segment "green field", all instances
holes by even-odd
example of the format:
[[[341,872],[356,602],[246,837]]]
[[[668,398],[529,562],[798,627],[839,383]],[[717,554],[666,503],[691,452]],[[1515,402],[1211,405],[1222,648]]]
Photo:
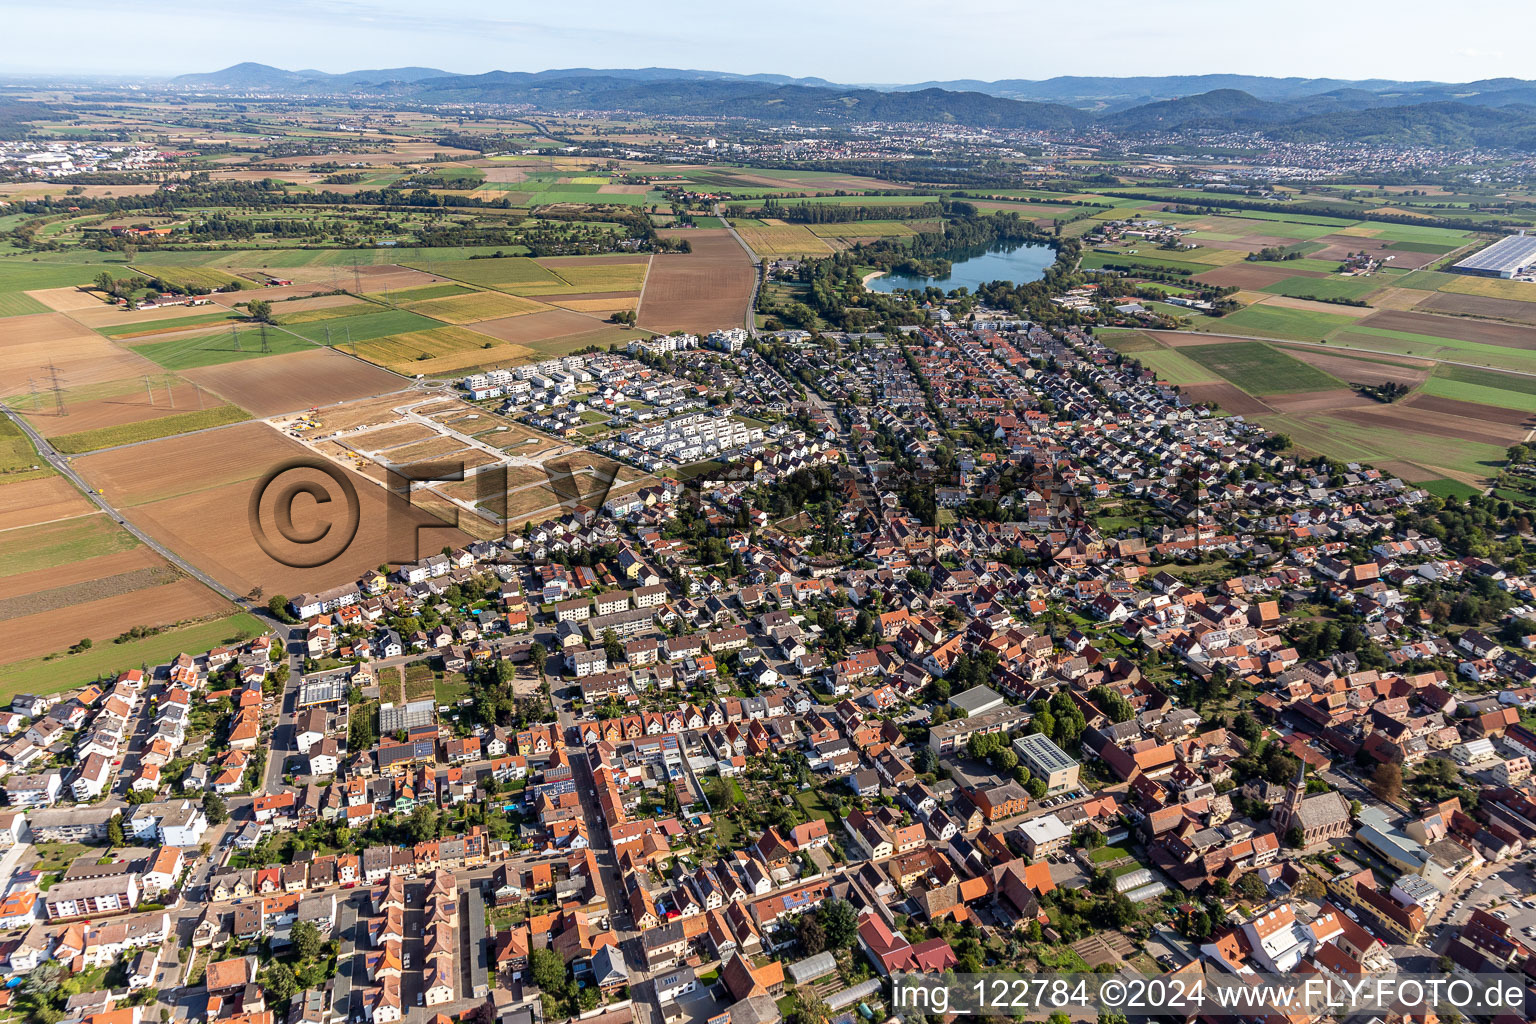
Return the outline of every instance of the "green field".
[[[328,326],[332,345],[343,345],[348,338],[354,343],[397,334],[432,329],[443,325],[439,321],[404,310],[379,309],[375,311],[346,317],[338,324],[322,321],[300,324],[283,329],[299,337],[322,345],[326,343]]]
[[[1260,342],[1237,341],[1218,344],[1181,348],[1177,354],[1184,356],[1253,395],[1280,394],[1332,389],[1346,386],[1336,378]]]
[[[1266,305],[1249,307],[1216,320],[1209,320],[1200,324],[1199,329],[1216,333],[1242,335],[1254,335],[1284,339],[1310,341],[1321,340],[1333,331],[1354,324],[1357,318],[1340,315]]]
[[[171,370],[179,370],[263,357],[267,355],[309,350],[315,346],[306,340],[289,333],[289,329],[268,327],[266,333],[269,352],[261,351],[261,331],[254,327],[245,327],[236,332],[216,331],[172,340],[148,342],[134,346],[133,351]]]
[[[51,474],[53,470],[47,466],[23,431],[8,416],[0,416],[0,483],[17,482]],[[41,467],[34,470],[32,466]]]
[[[1520,410],[1536,409],[1536,377],[1502,373],[1440,363],[1420,388],[1423,393],[1463,401]]]
[[[161,265],[157,266],[135,265],[132,269],[146,276],[157,278],[169,285],[185,289],[200,287],[211,291],[237,283],[244,288],[254,288],[253,282],[240,279],[222,270],[206,267]]]
[[[1182,350],[1158,349],[1136,353],[1134,357],[1146,367],[1152,369],[1160,379],[1172,384],[1181,386],[1212,382],[1217,379],[1217,373],[1185,356]]]
[[[249,614],[242,612],[219,619],[170,630],[141,639],[120,644],[105,642],[79,654],[30,659],[7,665],[0,681],[0,700],[24,692],[51,692],[77,686],[127,670],[167,662],[181,652],[197,654],[223,644],[236,642],[265,632],[265,623]]]
[[[233,405],[226,404],[210,409],[181,413],[133,423],[101,428],[53,437],[49,441],[58,451],[67,454],[77,454],[120,445],[131,444],[240,422],[250,418],[245,411]]]
[[[160,318],[97,328],[97,332],[109,338],[128,338],[195,328],[223,322],[245,320],[244,314],[221,309],[214,312],[192,316]]]
[[[1375,277],[1341,277],[1315,278],[1299,276],[1289,278],[1264,287],[1260,290],[1268,293],[1303,298],[1334,299],[1358,299],[1384,286],[1385,282]]]
[[[0,532],[0,577],[48,568],[133,549],[139,545],[139,541],[105,515],[88,514],[68,519]]]
[[[49,307],[27,295],[20,292],[0,293],[0,318],[44,312],[50,312]]]

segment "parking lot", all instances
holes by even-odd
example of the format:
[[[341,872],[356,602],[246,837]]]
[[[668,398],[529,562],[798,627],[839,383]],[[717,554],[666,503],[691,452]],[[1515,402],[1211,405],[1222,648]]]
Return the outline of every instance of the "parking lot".
[[[1475,909],[1484,910],[1509,923],[1522,942],[1536,942],[1536,880],[1536,866],[1526,862],[1513,862],[1499,867],[1490,873],[1480,874],[1448,896],[1449,906],[1440,908],[1436,916],[1440,923],[1434,926],[1428,938],[1432,948],[1440,951]]]

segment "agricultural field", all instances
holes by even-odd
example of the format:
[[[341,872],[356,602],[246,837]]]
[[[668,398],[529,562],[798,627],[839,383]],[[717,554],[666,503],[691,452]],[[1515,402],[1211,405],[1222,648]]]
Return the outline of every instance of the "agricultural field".
[[[459,325],[529,313],[549,308],[544,304],[533,300],[499,292],[472,292],[468,294],[421,300],[403,304],[407,310],[450,324]]]
[[[663,254],[655,257],[637,313],[639,325],[654,331],[682,330],[700,333],[744,323],[749,299],[756,273],[749,256],[727,231],[703,231],[696,229],[687,232],[693,251],[686,254]]]
[[[150,360],[167,370],[179,371],[314,349],[314,344],[298,334],[297,329],[278,327],[241,327],[226,329],[213,329],[178,337],[172,340],[140,339],[132,347],[133,352]]]
[[[831,255],[835,250],[824,239],[811,231],[809,226],[771,219],[733,218],[731,224],[759,259],[773,259]],[[852,225],[837,225],[846,229]]]
[[[1255,396],[1324,390],[1340,387],[1341,381],[1260,342],[1227,341],[1218,344],[1181,347],[1176,352]]]
[[[258,359],[229,362],[187,370],[183,376],[203,389],[212,392],[258,416],[265,416],[397,391],[407,386],[407,381],[395,374],[343,353],[311,346],[307,349]]]
[[[322,566],[298,569],[274,560],[256,541],[257,526],[247,520],[254,482],[272,469],[311,456],[305,447],[266,424],[246,424],[191,436],[151,442],[82,458],[77,465],[82,475],[122,509],[133,523],[239,594],[261,585],[268,593],[295,593],[324,588],[329,580],[357,575],[381,563],[415,560],[416,526],[423,526],[423,551],[437,551],[443,544],[462,545],[469,538],[383,490],[377,483],[338,467],[335,480],[312,470],[292,470],[295,479],[310,480],[334,496],[343,477],[354,487],[359,500],[357,520],[333,524],[352,534]],[[345,505],[335,501],[329,506],[294,507],[294,530],[302,536],[331,523],[322,512],[336,507],[345,518]],[[259,529],[287,560],[302,564],[309,553],[300,548],[292,555],[265,506],[258,516]],[[166,480],[165,465],[179,466],[174,480]]]

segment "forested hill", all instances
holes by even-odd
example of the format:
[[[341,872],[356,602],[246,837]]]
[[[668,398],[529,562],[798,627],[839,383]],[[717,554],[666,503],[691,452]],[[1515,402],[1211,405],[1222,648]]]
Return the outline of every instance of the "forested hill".
[[[746,80],[672,80],[639,82],[602,76],[547,79],[496,73],[478,76],[458,76],[418,82],[401,93],[423,103],[469,102],[530,104],[546,110],[624,110],[664,116],[743,117],[776,122],[799,121],[818,123],[885,121],[892,122],[950,122],[967,126],[1026,129],[1083,127],[1093,120],[1088,114],[1063,105],[1022,102],[970,92],[952,92],[936,89],[898,93],[865,89],[837,90],[797,85],[776,85]]]
[[[177,90],[345,95],[363,101],[433,104],[479,103],[529,107],[550,112],[593,110],[664,116],[749,118],[766,122],[834,125],[852,123],[947,123],[970,127],[1023,130],[1106,129],[1124,138],[1227,132],[1261,132],[1272,140],[1307,142],[1358,141],[1387,144],[1536,150],[1536,85],[1509,78],[1451,87],[1440,84],[1255,79],[1265,96],[1225,87],[1096,113],[1063,103],[1022,100],[975,91],[930,88],[894,90],[833,86],[818,79],[787,80],[775,75],[744,75],[652,68],[623,71],[572,70],[452,75],[418,67],[329,75],[313,71],[292,72],[257,64],[243,64],[209,75],[184,76],[169,83]],[[1241,76],[1206,76],[1202,78],[1130,80],[1132,89],[1166,81],[1171,88],[1207,80],[1241,80]],[[1112,79],[1080,79],[1059,88],[1112,91]]]

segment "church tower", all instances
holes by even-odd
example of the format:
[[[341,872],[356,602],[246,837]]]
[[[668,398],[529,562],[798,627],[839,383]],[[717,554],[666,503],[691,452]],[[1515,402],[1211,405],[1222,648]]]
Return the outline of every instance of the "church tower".
[[[1306,764],[1303,760],[1300,764],[1296,776],[1288,786],[1284,802],[1271,813],[1277,835],[1283,836],[1292,824],[1299,821],[1301,809],[1306,796]]]

